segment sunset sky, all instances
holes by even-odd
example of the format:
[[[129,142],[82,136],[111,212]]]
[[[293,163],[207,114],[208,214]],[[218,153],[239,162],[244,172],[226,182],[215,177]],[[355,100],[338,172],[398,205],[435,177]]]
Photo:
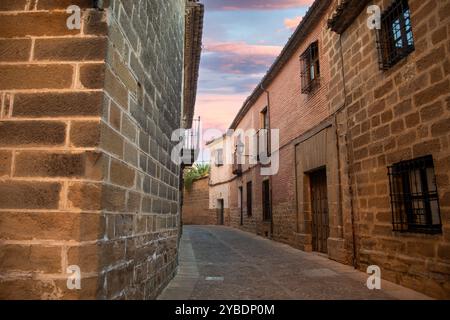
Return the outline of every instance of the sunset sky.
[[[196,111],[196,117],[201,116],[204,129],[211,128],[216,128],[223,131],[227,129],[245,100],[262,78],[278,55],[311,4],[314,0],[203,0],[205,11],[203,46]],[[204,137],[205,141],[212,137]]]

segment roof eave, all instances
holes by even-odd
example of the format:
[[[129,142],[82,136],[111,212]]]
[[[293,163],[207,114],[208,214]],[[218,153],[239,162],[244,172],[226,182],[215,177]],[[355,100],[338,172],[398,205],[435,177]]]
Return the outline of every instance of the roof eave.
[[[337,33],[338,34],[342,34],[348,28],[370,1],[371,0],[343,0],[337,7],[335,11],[331,17],[328,21],[328,28]]]
[[[317,17],[323,15],[333,0],[315,0],[290,38],[280,54],[270,68],[264,77],[244,103],[231,125],[229,129],[236,129],[242,119],[248,111],[250,107],[259,97],[270,84],[272,81],[284,66],[301,43],[310,30],[311,27],[317,23]]]
[[[186,4],[185,41],[184,64],[184,75],[183,112],[183,127],[191,129],[195,110],[195,106],[198,83],[199,71],[202,47],[203,24],[204,12],[204,5],[196,1],[188,0]]]

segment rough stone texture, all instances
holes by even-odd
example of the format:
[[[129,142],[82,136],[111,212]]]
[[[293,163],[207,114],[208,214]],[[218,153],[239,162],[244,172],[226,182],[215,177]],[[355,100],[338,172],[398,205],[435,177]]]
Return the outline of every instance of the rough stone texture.
[[[8,1],[2,0],[0,6],[0,196],[0,299],[150,299],[156,297],[176,272],[179,228],[179,167],[171,162],[170,155],[174,145],[170,140],[172,131],[180,127],[183,87],[183,63],[185,0],[146,1],[113,0],[101,11],[92,8],[92,1],[83,0],[59,1],[54,0]],[[73,4],[82,7],[83,30],[70,30],[65,26],[68,15],[64,9]],[[82,273],[82,290],[68,290],[66,284],[66,270],[69,265],[79,265]],[[106,25],[108,13],[111,24]]]
[[[201,179],[194,181],[190,189],[185,188],[183,194],[183,204],[182,221],[183,225],[214,225],[218,224],[218,220],[217,211],[209,208],[209,176]]]
[[[330,110],[338,110],[345,103],[339,133],[342,145],[348,156],[349,183],[353,193],[352,202],[343,208],[352,208],[355,221],[356,263],[362,271],[369,265],[379,265],[385,278],[437,298],[450,298],[450,267],[448,258],[449,226],[450,211],[448,206],[449,178],[449,132],[450,112],[444,106],[450,95],[450,77],[446,66],[449,62],[450,47],[448,43],[450,26],[449,7],[445,1],[425,0],[409,0],[412,28],[414,35],[415,51],[386,71],[379,71],[375,33],[366,27],[367,14],[363,11],[340,37],[327,29],[329,40],[328,54],[331,66]],[[441,210],[442,234],[432,235],[394,232],[392,227],[391,208],[389,195],[388,166],[403,160],[409,160],[426,155],[433,155]],[[382,0],[373,2],[384,10],[387,2]],[[345,209],[343,217],[350,217],[352,213]]]
[[[102,128],[100,146],[110,158],[111,165],[103,197],[105,213],[111,233],[108,237],[114,243],[124,243],[127,254],[123,261],[117,261],[110,265],[107,274],[106,298],[153,299],[174,274],[176,266],[179,219],[178,185],[180,169],[169,160],[173,144],[170,140],[172,131],[179,127],[181,115],[182,59],[184,17],[184,6],[182,1],[170,1],[166,2],[144,1],[140,3],[125,1],[111,1],[112,16],[108,37],[108,52],[105,69],[106,110]],[[145,109],[144,100],[151,107]],[[147,164],[153,163],[152,170]]]

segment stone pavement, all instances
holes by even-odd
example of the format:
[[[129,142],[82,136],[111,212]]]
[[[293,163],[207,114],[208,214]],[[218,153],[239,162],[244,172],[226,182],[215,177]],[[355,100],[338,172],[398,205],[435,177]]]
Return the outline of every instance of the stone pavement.
[[[368,275],[353,268],[330,260],[318,254],[304,252],[283,244],[259,237],[255,235],[231,228],[214,226],[185,226],[181,245],[179,273],[160,296],[160,300],[228,300],[232,299],[241,300],[253,299],[257,300],[278,299],[431,299],[414,291],[383,280],[381,290],[370,290],[365,286]]]

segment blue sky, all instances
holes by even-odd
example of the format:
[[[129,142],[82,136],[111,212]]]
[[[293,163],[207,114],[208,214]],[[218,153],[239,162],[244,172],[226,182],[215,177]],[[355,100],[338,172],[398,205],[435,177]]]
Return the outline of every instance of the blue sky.
[[[226,130],[244,101],[257,85],[278,55],[313,0],[203,0],[205,7],[203,46],[196,110],[196,115],[202,117],[204,129],[211,128]]]
[[[221,135],[229,126],[243,103],[263,77],[282,49],[311,4],[314,0],[201,0],[205,5],[203,44],[196,108],[196,117],[201,116],[203,128],[203,143]],[[199,161],[208,161],[209,157],[208,151],[203,149]],[[216,129],[214,133],[206,129]]]

